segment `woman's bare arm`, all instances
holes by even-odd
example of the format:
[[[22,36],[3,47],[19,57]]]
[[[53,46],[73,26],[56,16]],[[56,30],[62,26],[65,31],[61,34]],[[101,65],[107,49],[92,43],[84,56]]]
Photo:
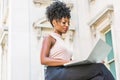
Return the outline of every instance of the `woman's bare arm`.
[[[70,62],[66,60],[54,59],[49,57],[49,54],[52,43],[52,39],[51,36],[46,36],[43,41],[41,53],[40,60],[41,58],[41,64],[51,66],[60,66],[64,64],[65,63]]]

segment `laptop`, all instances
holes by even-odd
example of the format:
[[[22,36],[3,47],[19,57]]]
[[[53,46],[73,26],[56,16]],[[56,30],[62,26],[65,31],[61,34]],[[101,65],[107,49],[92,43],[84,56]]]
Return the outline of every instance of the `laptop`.
[[[64,64],[64,66],[70,66],[81,65],[95,63],[99,63],[103,61],[107,56],[110,52],[112,48],[110,47],[112,46],[110,46],[105,42],[101,39],[99,39],[94,46],[88,57],[84,60],[72,61]]]

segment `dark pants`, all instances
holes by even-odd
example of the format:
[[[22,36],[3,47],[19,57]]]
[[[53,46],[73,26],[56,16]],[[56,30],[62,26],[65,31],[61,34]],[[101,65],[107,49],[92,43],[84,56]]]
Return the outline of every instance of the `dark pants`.
[[[99,63],[96,63],[92,64],[82,65],[76,66],[66,67],[60,66],[62,67],[47,67],[45,80],[115,80],[112,75],[110,71],[103,65],[105,64]]]

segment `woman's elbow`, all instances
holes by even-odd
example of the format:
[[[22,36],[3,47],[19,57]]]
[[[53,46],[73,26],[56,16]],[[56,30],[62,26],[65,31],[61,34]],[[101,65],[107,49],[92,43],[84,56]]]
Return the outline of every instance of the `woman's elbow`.
[[[43,61],[40,62],[42,63],[40,64],[45,65],[45,62]]]
[[[46,61],[44,59],[40,59],[42,60],[40,61],[42,65],[46,65]]]

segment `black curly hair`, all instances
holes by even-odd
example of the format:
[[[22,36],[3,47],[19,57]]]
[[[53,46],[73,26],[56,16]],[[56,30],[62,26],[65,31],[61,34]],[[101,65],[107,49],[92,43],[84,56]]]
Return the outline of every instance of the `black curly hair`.
[[[70,13],[71,11],[69,7],[67,7],[65,3],[59,1],[55,1],[57,2],[54,2],[49,6],[46,8],[46,16],[52,25],[53,26],[52,22],[55,18],[55,20],[59,20],[63,18],[67,18],[70,19],[71,17]]]

